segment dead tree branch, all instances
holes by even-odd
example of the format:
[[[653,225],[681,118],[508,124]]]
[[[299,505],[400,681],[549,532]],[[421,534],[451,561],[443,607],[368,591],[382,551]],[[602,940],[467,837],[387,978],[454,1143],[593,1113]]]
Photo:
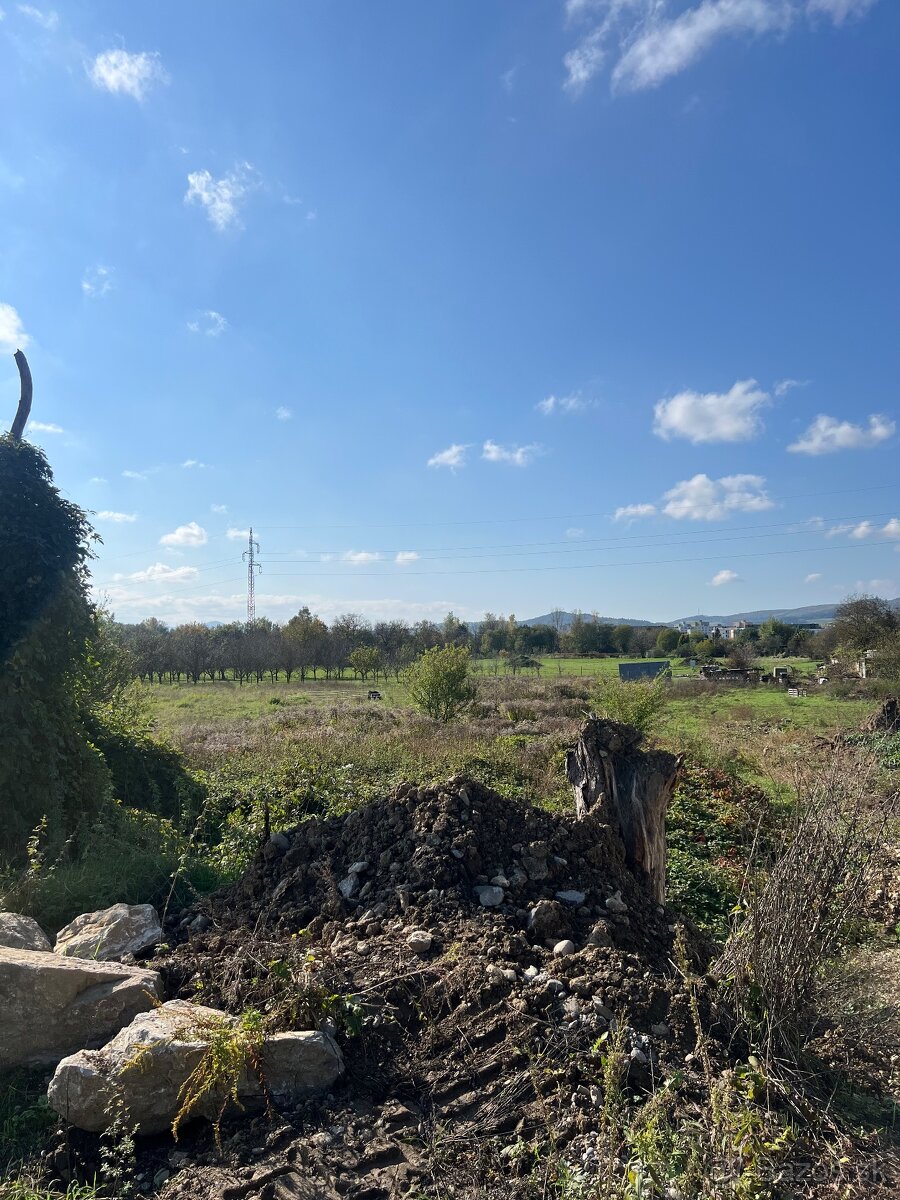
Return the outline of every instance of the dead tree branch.
[[[14,357],[20,376],[20,398],[16,414],[10,430],[10,436],[15,442],[21,439],[31,411],[33,392],[33,385],[31,373],[25,354],[20,350],[16,350]]]

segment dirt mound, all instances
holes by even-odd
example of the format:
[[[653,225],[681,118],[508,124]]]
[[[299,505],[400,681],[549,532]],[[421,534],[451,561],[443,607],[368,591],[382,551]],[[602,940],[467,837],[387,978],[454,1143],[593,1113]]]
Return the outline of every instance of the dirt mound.
[[[499,1150],[524,1138],[548,1139],[580,1166],[590,1161],[600,1067],[597,1039],[618,1027],[628,1057],[630,1086],[647,1088],[667,1060],[683,1065],[694,1044],[686,992],[672,962],[676,915],[653,903],[624,861],[622,844],[597,812],[580,820],[512,802],[465,778],[437,786],[401,785],[390,797],[340,817],[309,819],[293,830],[274,834],[241,880],[180,919],[169,940],[181,942],[160,965],[170,993],[237,1010],[245,1006],[272,1007],[285,971],[305,962],[316,997],[350,997],[363,1026],[356,1037],[341,1031],[347,1076],[327,1101],[280,1115],[281,1125],[243,1119],[226,1142],[224,1163],[202,1125],[189,1132],[189,1158],[169,1184],[165,1196],[344,1196],[368,1199],[430,1193],[436,1173],[458,1179],[456,1194],[464,1195],[474,1176],[493,1181],[491,1195],[523,1196]],[[331,1005],[332,1019],[341,1026],[341,1005]],[[692,934],[691,947],[702,957],[701,940]],[[313,1003],[303,1012],[310,1024],[316,1019]]]

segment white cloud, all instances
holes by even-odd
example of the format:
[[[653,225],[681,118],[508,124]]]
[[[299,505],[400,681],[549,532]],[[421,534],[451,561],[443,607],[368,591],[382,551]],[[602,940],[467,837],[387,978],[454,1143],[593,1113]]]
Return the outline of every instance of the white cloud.
[[[900,590],[900,585],[894,579],[871,579],[869,580],[857,580],[854,586],[854,591],[858,593],[879,595],[894,598]]]
[[[27,4],[19,4],[17,7],[20,13],[32,20],[47,32],[53,32],[58,28],[59,22],[59,16],[55,11],[51,10],[46,11]]]
[[[822,574],[817,572],[807,574],[804,580],[804,583],[809,584],[817,582],[822,578]]]
[[[88,68],[88,74],[94,85],[111,93],[128,95],[141,102],[155,84],[164,84],[168,82],[168,76],[157,53],[129,53],[123,49],[118,48],[99,53]]]
[[[280,421],[286,421],[292,419],[293,414],[291,409],[285,406],[279,406],[275,411],[276,418]]]
[[[185,525],[179,526],[173,532],[163,535],[160,539],[160,544],[167,546],[181,546],[196,547],[206,544],[208,539],[206,531],[196,522],[192,521]]]
[[[147,473],[126,469],[121,473],[124,478],[141,481],[147,480]]]
[[[115,579],[126,579],[133,582],[159,582],[163,583],[180,582],[195,578],[198,574],[198,569],[190,566],[172,567],[166,564],[158,562],[145,569],[123,576],[118,574]]]
[[[232,527],[227,530],[225,537],[231,540],[248,540],[250,536],[250,530]]]
[[[214,310],[205,310],[199,314],[198,318],[187,322],[187,327],[190,332],[202,334],[213,338],[218,337],[228,328],[228,322],[222,314]]]
[[[571,527],[565,530],[565,538],[569,540],[579,540],[585,537],[586,532],[583,528]]]
[[[765,481],[763,477],[749,474],[729,476],[714,480],[703,474],[697,474],[689,480],[682,481],[665,493],[664,514],[676,519],[701,520],[718,520],[739,512],[757,512],[772,508],[774,504],[765,491]]]
[[[739,581],[739,576],[735,571],[728,569],[722,569],[714,575],[710,582],[711,586],[717,587],[733,583]]]
[[[427,465],[433,468],[447,467],[453,470],[465,466],[465,454],[469,447],[465,444],[453,444],[446,449],[435,454],[428,460]]]
[[[776,382],[773,389],[775,395],[780,398],[787,394],[791,390],[808,386],[809,381],[786,378]]]
[[[737,381],[728,392],[702,394],[687,389],[668,399],[659,401],[654,408],[653,433],[663,438],[683,437],[695,444],[719,442],[736,442],[750,440],[762,430],[760,410],[769,403],[769,395],[757,387],[755,379]]]
[[[113,288],[113,271],[109,268],[99,264],[86,270],[81,281],[81,288],[84,296],[91,299],[97,299],[105,297]]]
[[[240,227],[239,209],[248,192],[258,186],[257,174],[249,162],[238,165],[221,179],[216,180],[207,169],[188,174],[188,189],[184,197],[185,203],[200,203],[206,211],[210,223],[220,232]]]
[[[797,441],[788,446],[789,451],[817,456],[842,450],[871,448],[889,439],[896,430],[895,422],[880,414],[872,414],[868,420],[868,427],[837,419],[820,413]]]
[[[870,537],[883,537],[889,539],[900,538],[900,518],[891,518],[881,529],[869,520],[864,520],[855,524],[851,523],[839,524],[828,530],[828,537],[847,535],[856,540],[864,540]]]
[[[742,34],[759,34],[788,28],[794,14],[792,7],[783,0],[704,0],[699,4],[670,19],[656,19],[646,24],[623,53],[612,73],[613,90],[634,91],[658,86],[667,79],[685,70],[706,53],[722,38]]]
[[[367,565],[380,560],[382,556],[376,552],[359,551],[347,550],[341,557],[343,561],[352,565]]]
[[[572,413],[585,411],[593,405],[579,395],[575,394],[561,397],[551,395],[536,404],[535,408],[543,414],[547,416],[557,413]]]
[[[90,478],[89,483],[99,485],[108,483],[107,479],[103,477],[99,477],[95,476]]]
[[[483,444],[482,457],[486,461],[507,463],[519,467],[526,467],[542,449],[537,444],[505,446],[496,443],[489,439]]]
[[[227,505],[221,504],[217,504],[213,503],[211,506],[211,512],[218,514],[225,514],[228,510]]]
[[[618,507],[615,511],[613,520],[620,521],[624,520],[629,521],[641,518],[654,516],[657,512],[656,505],[649,503],[638,503]]]
[[[188,459],[181,463],[182,469],[197,469],[201,470],[206,469],[207,464],[194,459]]]
[[[853,17],[861,17],[872,8],[877,0],[693,0],[688,5],[682,0],[680,12],[672,13],[672,0],[565,0],[564,8],[567,21],[580,27],[578,43],[564,55],[565,89],[576,96],[612,61],[611,85],[614,92],[632,92],[655,87],[689,68],[729,37],[745,39],[785,33],[805,15],[815,28],[819,16],[828,16],[836,26]]]
[[[860,18],[874,6],[877,0],[808,0],[807,7],[809,14],[814,16],[820,14],[829,16],[837,26],[849,18]]]
[[[16,309],[10,304],[0,303],[0,351],[7,352],[13,352],[17,349],[26,349],[30,340],[25,331],[20,317]]]
[[[40,432],[52,434],[61,434],[65,432],[63,428],[57,424],[53,423],[48,423],[31,420],[27,427],[29,432]]]
[[[401,551],[396,554],[395,563],[402,566],[411,565],[420,559],[420,555],[414,551]]]
[[[97,518],[101,520],[113,523],[133,523],[137,521],[137,515],[133,513],[126,513],[108,510],[103,510],[96,514]]]

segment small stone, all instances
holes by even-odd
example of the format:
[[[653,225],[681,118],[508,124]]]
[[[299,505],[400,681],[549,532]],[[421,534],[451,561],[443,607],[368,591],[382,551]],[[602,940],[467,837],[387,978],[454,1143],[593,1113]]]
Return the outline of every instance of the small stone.
[[[594,1009],[598,1016],[609,1022],[613,1020],[614,1014],[607,1006],[603,1004],[602,999],[597,996],[593,996],[592,1001]]]
[[[630,1057],[631,1061],[640,1065],[646,1065],[648,1061],[647,1055],[637,1047],[634,1047],[630,1052]]]
[[[575,944],[569,939],[563,939],[555,944],[552,951],[553,955],[559,957],[571,955],[575,952]]]
[[[651,1025],[651,1033],[658,1037],[667,1037],[671,1031],[666,1023],[660,1023]]]
[[[368,944],[364,941],[357,941],[355,948],[357,953],[363,955],[367,954],[369,952],[369,948]]]
[[[276,832],[271,835],[269,839],[269,844],[279,851],[284,852],[290,848],[290,840],[284,833]]]
[[[504,893],[501,887],[494,885],[482,885],[475,888],[479,902],[482,907],[496,907],[503,903],[504,897]]]
[[[15,948],[35,951],[50,952],[52,947],[50,942],[37,923],[30,917],[8,912],[0,912],[0,945]]]
[[[359,885],[359,878],[358,874],[351,872],[348,876],[341,881],[338,886],[338,890],[345,899],[350,899],[356,891]]]
[[[514,983],[517,979],[516,971],[512,968],[504,968],[502,972],[503,977],[508,981]]]
[[[526,967],[523,973],[526,980],[533,981],[541,974],[539,970],[535,965],[531,965]]]
[[[208,930],[211,926],[212,922],[208,916],[200,914],[190,922],[188,928],[195,933],[202,933]]]
[[[158,1190],[160,1188],[167,1182],[170,1176],[170,1172],[164,1168],[156,1172],[153,1178],[152,1184],[154,1189]]]
[[[431,949],[433,941],[431,933],[426,930],[415,930],[409,934],[406,940],[407,945],[415,954],[425,954]]]
[[[490,879],[490,883],[501,888],[505,888],[509,887],[509,880],[502,874],[498,874]]]
[[[587,895],[584,892],[576,890],[564,890],[556,892],[556,898],[564,903],[577,907],[583,905]]]
[[[605,905],[608,911],[614,914],[625,914],[628,910],[628,905],[622,899],[620,889],[606,900]]]
[[[349,873],[359,875],[365,873],[369,868],[369,863],[366,861],[358,861],[351,865],[349,869]]]

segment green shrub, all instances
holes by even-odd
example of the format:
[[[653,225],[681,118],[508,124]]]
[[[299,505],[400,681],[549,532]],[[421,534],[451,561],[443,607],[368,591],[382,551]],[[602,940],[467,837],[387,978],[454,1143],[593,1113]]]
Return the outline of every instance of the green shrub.
[[[624,681],[613,676],[600,675],[597,679],[593,698],[600,716],[634,727],[645,734],[658,726],[668,700],[667,684],[662,676],[649,680]]]
[[[463,714],[471,705],[477,692],[470,680],[470,655],[467,647],[446,645],[427,650],[405,673],[405,680],[412,701],[419,710],[440,722],[448,722]]]

